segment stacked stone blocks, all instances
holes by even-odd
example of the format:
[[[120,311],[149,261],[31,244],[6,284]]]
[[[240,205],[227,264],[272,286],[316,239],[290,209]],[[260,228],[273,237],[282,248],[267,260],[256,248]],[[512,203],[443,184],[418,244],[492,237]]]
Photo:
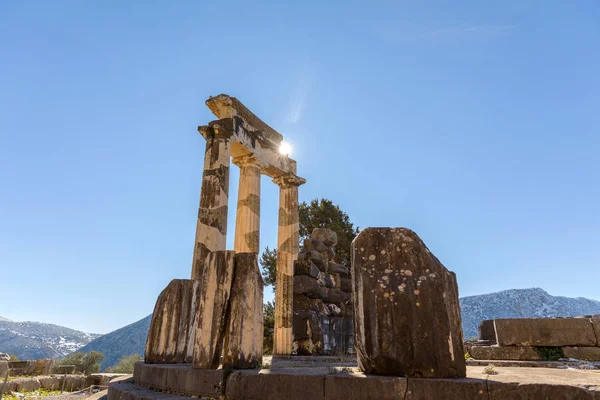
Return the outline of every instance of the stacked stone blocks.
[[[471,346],[470,351],[471,356],[476,359],[487,360],[513,360],[534,361],[543,360],[544,348],[552,348],[563,354],[565,358],[572,358],[593,361],[600,361],[600,315],[571,318],[529,318],[485,320],[479,325],[479,340],[492,340],[497,344],[492,346]]]
[[[332,230],[319,228],[312,231],[311,237],[304,240],[303,249],[294,263],[293,330],[293,353],[300,355],[334,355],[354,354],[353,325],[353,309],[351,299],[352,288],[349,268],[334,261],[335,254],[334,247],[337,242],[337,235]]]

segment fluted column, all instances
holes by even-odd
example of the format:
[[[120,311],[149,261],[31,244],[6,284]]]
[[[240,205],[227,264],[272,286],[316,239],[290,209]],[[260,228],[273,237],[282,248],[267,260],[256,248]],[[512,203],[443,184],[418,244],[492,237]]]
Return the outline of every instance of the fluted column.
[[[291,355],[292,347],[293,289],[293,264],[297,257],[299,250],[299,222],[298,199],[298,187],[306,181],[293,175],[283,175],[272,180],[280,187],[279,209],[278,246],[277,255],[276,278],[275,320],[274,333],[274,354],[281,355]]]
[[[240,173],[237,208],[236,223],[234,243],[234,249],[236,253],[259,253],[260,224],[260,193],[261,165],[255,157],[251,156],[241,156],[233,159],[234,164],[240,167]]]
[[[229,188],[230,152],[231,133],[217,125],[199,127],[199,131],[206,140],[203,177],[201,190],[192,269],[191,279],[201,279],[206,258],[209,252],[225,250],[226,246],[228,198]]]

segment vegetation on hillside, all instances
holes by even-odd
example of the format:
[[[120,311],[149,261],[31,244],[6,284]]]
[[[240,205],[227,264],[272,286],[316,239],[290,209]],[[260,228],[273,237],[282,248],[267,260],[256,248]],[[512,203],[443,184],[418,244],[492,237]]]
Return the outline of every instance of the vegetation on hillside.
[[[131,354],[133,355],[124,356],[120,358],[118,363],[113,367],[107,368],[105,372],[110,373],[121,373],[132,374],[133,372],[135,363],[143,360],[142,356],[138,354]]]
[[[102,353],[95,351],[88,352],[90,353],[77,352],[57,361],[54,366],[54,370],[59,370],[61,366],[72,365],[75,367],[75,372],[87,375],[99,372],[101,367],[100,364],[104,357]]]

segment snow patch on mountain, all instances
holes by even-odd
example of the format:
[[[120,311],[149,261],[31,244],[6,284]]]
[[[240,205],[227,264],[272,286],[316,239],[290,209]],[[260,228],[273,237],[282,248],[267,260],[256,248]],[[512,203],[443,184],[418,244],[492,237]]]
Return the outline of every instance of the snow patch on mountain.
[[[22,322],[0,321],[0,352],[14,354],[22,359],[53,358],[61,358],[81,348],[101,335],[88,333],[75,330],[57,325],[37,322]]]

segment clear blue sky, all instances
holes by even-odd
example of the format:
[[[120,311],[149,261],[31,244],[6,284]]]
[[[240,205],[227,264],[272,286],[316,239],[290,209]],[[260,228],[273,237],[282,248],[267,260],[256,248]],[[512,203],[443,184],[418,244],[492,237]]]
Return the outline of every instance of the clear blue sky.
[[[457,273],[461,296],[513,288],[542,287],[552,294],[600,299],[600,3],[596,1],[475,1],[310,2],[98,1],[2,1],[0,7],[0,315],[12,319],[50,322],[86,331],[106,333],[150,314],[157,296],[171,279],[189,277],[205,145],[195,127],[215,119],[203,102],[211,95],[225,93],[235,96],[292,142],[299,173],[309,181],[300,190],[301,201],[324,196],[339,204],[358,226],[404,226],[414,229],[447,267]],[[261,246],[276,244],[278,188],[265,177],[262,188]],[[233,167],[231,180],[229,229],[232,247],[238,169]]]

